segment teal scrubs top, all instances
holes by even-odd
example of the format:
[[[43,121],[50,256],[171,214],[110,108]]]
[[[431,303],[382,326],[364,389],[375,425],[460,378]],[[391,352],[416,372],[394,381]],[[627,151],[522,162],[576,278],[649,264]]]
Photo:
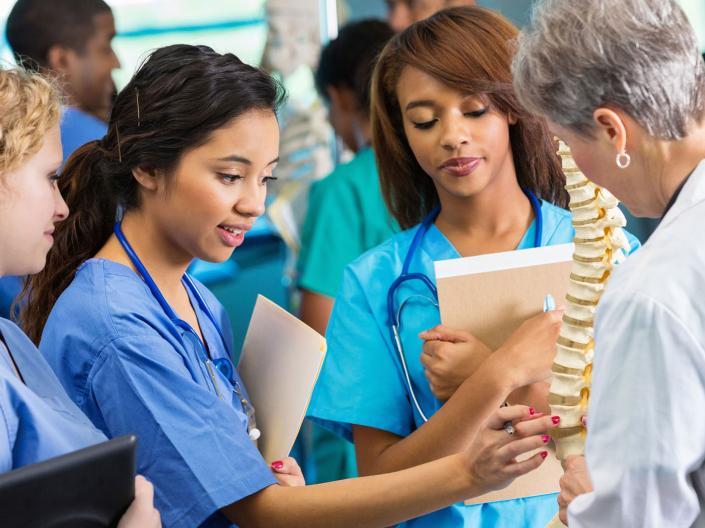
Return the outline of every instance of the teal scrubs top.
[[[166,315],[140,276],[124,265],[103,259],[90,259],[79,267],[72,282],[58,299],[46,323],[39,348],[71,398],[96,426],[110,437],[131,433],[138,436],[137,470],[155,485],[155,502],[165,528],[223,528],[233,526],[219,510],[276,482],[270,469],[248,436],[246,413],[230,382],[216,368],[211,376],[206,368],[199,338],[175,324]],[[225,309],[201,283],[193,281],[214,318],[213,322],[192,292],[188,293],[211,358],[232,357],[232,332]],[[235,378],[247,398],[246,389],[236,371]]]
[[[345,266],[369,249],[378,245],[399,231],[397,224],[388,212],[381,194],[379,179],[373,149],[366,147],[358,152],[350,162],[340,165],[327,177],[313,184],[310,191],[308,209],[302,232],[302,240],[298,266],[300,288],[331,297],[335,297],[340,287]]]
[[[352,425],[372,427],[405,437],[422,425],[423,421],[409,400],[407,388],[396,359],[396,351],[389,338],[386,303],[388,288],[399,275],[418,226],[399,234],[363,255],[346,268],[340,293],[336,300],[327,333],[328,352],[308,411],[308,415],[351,440]],[[556,495],[550,495],[470,506],[461,503],[404,523],[399,526],[418,528],[433,527],[456,528],[465,527],[500,528],[543,527],[557,512]],[[420,361],[422,342],[418,337],[419,332],[440,324],[440,313],[426,288],[418,281],[408,281],[401,286],[396,295],[398,304],[408,299],[403,311],[400,331],[410,375],[419,403],[428,417],[443,405],[431,392]],[[412,260],[409,271],[424,273],[435,282],[434,261],[461,257],[458,252],[436,226],[432,224]],[[574,236],[570,212],[543,201],[541,205],[544,226],[541,241],[542,246],[570,243]],[[534,220],[516,249],[533,248],[536,225]],[[628,234],[633,251],[640,245],[637,239]]]

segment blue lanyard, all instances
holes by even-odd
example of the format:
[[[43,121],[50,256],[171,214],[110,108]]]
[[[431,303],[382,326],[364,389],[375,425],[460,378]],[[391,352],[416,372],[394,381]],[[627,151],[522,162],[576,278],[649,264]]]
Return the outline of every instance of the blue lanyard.
[[[204,361],[211,360],[215,368],[221,372],[234,386],[235,384],[234,367],[230,359],[224,357],[212,359],[209,352],[194,329],[185,321],[178,317],[161,293],[155,282],[122,232],[121,225],[118,221],[114,226],[114,233],[137,271],[164,312],[174,325],[193,335],[199,345],[199,350]],[[227,345],[221,329],[210,309],[205,302],[189,274],[184,274],[182,280],[186,287],[195,297],[199,306],[216,329],[222,342],[225,351],[227,352]]]
[[[438,205],[425,217],[411,242],[409,249],[404,260],[401,273],[388,289],[387,298],[388,324],[399,325],[395,312],[394,295],[401,284],[410,280],[421,280],[431,292],[437,302],[438,298],[437,289],[435,285],[427,275],[418,272],[410,273],[409,269],[415,254],[431,226],[437,218],[440,212],[440,205]],[[530,202],[535,219],[535,232],[533,245],[537,248],[541,246],[543,231],[543,216],[540,202],[533,192],[527,189],[523,190]]]

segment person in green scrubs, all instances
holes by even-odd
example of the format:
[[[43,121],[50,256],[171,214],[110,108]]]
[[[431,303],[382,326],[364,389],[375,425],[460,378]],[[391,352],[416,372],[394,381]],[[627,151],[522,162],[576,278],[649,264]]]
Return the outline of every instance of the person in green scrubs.
[[[309,207],[303,227],[301,249],[298,264],[298,285],[302,292],[300,318],[323,335],[340,285],[345,266],[369,249],[380,244],[398,231],[397,225],[388,212],[382,197],[374,155],[371,148],[370,101],[370,87],[372,71],[378,54],[394,33],[385,22],[369,19],[350,24],[341,29],[340,34],[323,49],[315,78],[317,88],[329,105],[329,119],[337,135],[354,154],[353,159],[337,167],[331,174],[312,185],[309,197]]]
[[[371,76],[376,57],[394,33],[384,21],[364,20],[342,28],[338,37],[323,48],[315,78],[318,91],[329,105],[329,119],[337,135],[354,156],[349,162],[337,166],[332,173],[311,186],[307,216],[303,227],[301,249],[298,265],[298,285],[302,293],[300,318],[321,334],[325,334],[334,299],[341,284],[345,266],[369,249],[383,242],[397,231],[396,223],[389,214],[382,198],[374,154],[371,148],[370,95]],[[314,423],[306,422],[302,432],[304,441],[300,443],[306,461],[302,460],[309,482],[322,482],[355,476],[357,472],[353,446]]]

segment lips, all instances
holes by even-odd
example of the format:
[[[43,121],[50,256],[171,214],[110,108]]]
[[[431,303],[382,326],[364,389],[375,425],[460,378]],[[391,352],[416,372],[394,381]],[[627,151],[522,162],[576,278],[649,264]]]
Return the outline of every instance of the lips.
[[[467,176],[475,170],[482,160],[482,158],[476,157],[459,157],[450,159],[444,162],[439,168],[444,171],[458,177]]]
[[[245,234],[252,227],[249,225],[238,225],[222,224],[217,227],[218,234],[225,245],[233,248],[241,245],[244,240]]]

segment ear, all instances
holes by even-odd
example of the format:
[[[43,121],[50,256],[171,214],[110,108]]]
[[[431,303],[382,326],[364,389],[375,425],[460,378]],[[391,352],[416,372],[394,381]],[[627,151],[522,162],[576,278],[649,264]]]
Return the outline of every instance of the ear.
[[[156,192],[159,188],[159,174],[154,170],[141,167],[137,167],[132,170],[133,176],[140,186],[145,190],[151,192]]]
[[[595,122],[598,139],[607,141],[614,145],[616,152],[625,152],[627,143],[627,128],[624,120],[620,114],[608,108],[601,107],[595,110],[593,114],[593,118]]]
[[[515,125],[518,121],[518,119],[513,113],[509,112],[507,115],[507,121],[510,126]]]
[[[66,74],[70,72],[75,58],[75,51],[66,47],[58,45],[52,45],[47,52],[47,64],[50,69],[60,74]]]
[[[336,105],[343,113],[352,113],[358,109],[358,104],[353,90],[345,87],[331,85],[326,88],[327,92],[332,103]]]

